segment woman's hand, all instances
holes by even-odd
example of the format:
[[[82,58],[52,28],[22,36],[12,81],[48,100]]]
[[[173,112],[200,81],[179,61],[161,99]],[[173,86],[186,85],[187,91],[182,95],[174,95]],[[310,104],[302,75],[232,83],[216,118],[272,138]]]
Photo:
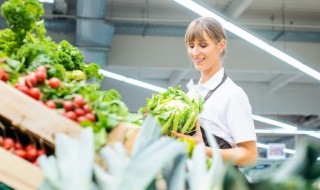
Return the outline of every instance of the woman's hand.
[[[203,143],[202,132],[201,132],[199,120],[197,120],[196,125],[196,133],[192,136],[179,133],[175,131],[171,131],[171,134],[176,137],[179,138],[193,138],[197,144],[199,143]]]
[[[148,110],[147,109],[144,111],[143,118],[143,119],[147,119],[146,118],[148,114]]]

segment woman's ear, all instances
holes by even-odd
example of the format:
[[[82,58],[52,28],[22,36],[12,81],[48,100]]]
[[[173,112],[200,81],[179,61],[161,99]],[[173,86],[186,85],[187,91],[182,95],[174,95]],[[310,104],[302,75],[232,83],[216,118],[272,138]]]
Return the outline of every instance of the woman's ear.
[[[220,54],[223,53],[226,47],[226,41],[227,40],[223,39],[219,42],[219,52]]]

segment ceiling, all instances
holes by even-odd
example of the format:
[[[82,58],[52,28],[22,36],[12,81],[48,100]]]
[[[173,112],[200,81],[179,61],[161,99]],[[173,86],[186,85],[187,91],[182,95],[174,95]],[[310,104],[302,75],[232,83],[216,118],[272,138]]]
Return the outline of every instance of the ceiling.
[[[166,88],[170,86],[182,85],[183,89],[187,90],[184,86],[192,77],[196,82],[200,76],[193,68],[188,59],[185,50],[183,38],[186,27],[190,21],[199,16],[171,0],[77,0],[55,0],[55,4],[44,4],[46,12],[45,19],[49,35],[56,41],[65,39],[79,47],[83,52],[88,62],[98,62],[104,69]],[[229,76],[247,92],[255,114],[262,115],[295,125],[304,130],[320,130],[320,85],[319,81],[301,72],[230,33],[227,31],[228,42],[227,53],[223,62],[225,68]],[[270,44],[296,58],[302,62],[320,72],[320,0],[196,0],[199,3],[265,40]],[[121,93],[130,110],[135,111],[145,104],[145,98],[150,97],[153,92],[126,85],[110,79],[103,82],[102,86],[106,89],[114,88]],[[297,136],[292,136],[259,135],[260,142],[285,142],[289,148],[293,148],[296,142],[306,137],[301,135]],[[256,128],[270,128],[270,127],[256,121]],[[320,143],[318,139],[312,138],[316,143]],[[5,27],[3,19],[0,26]]]

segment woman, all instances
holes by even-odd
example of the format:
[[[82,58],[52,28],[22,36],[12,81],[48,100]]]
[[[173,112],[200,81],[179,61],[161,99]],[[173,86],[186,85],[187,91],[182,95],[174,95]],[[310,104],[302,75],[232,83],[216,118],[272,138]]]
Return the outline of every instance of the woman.
[[[199,142],[203,142],[208,146],[203,134],[204,130],[200,128],[200,125],[215,137],[220,147],[222,158],[226,161],[230,161],[239,166],[254,165],[257,157],[256,136],[254,129],[254,125],[252,117],[251,106],[247,96],[244,91],[231,80],[226,74],[221,65],[221,60],[224,54],[226,46],[226,35],[220,23],[212,18],[208,17],[201,17],[191,22],[188,27],[185,36],[186,47],[189,55],[196,69],[201,72],[201,78],[197,85],[188,94],[197,93],[203,97],[205,101],[203,112],[199,116],[196,126],[196,133],[192,136]],[[214,153],[210,147],[206,147],[207,156],[212,156]],[[174,131],[171,133],[177,137],[186,137],[187,135],[180,134]]]

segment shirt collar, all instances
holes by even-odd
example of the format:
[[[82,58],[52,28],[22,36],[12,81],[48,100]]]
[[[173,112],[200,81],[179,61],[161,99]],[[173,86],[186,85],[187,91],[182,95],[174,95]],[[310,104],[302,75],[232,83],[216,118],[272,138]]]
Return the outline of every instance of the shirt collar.
[[[221,68],[218,72],[213,75],[209,80],[202,84],[201,84],[199,79],[198,84],[198,86],[200,86],[208,90],[212,90],[218,86],[222,79],[224,74],[224,68]]]

